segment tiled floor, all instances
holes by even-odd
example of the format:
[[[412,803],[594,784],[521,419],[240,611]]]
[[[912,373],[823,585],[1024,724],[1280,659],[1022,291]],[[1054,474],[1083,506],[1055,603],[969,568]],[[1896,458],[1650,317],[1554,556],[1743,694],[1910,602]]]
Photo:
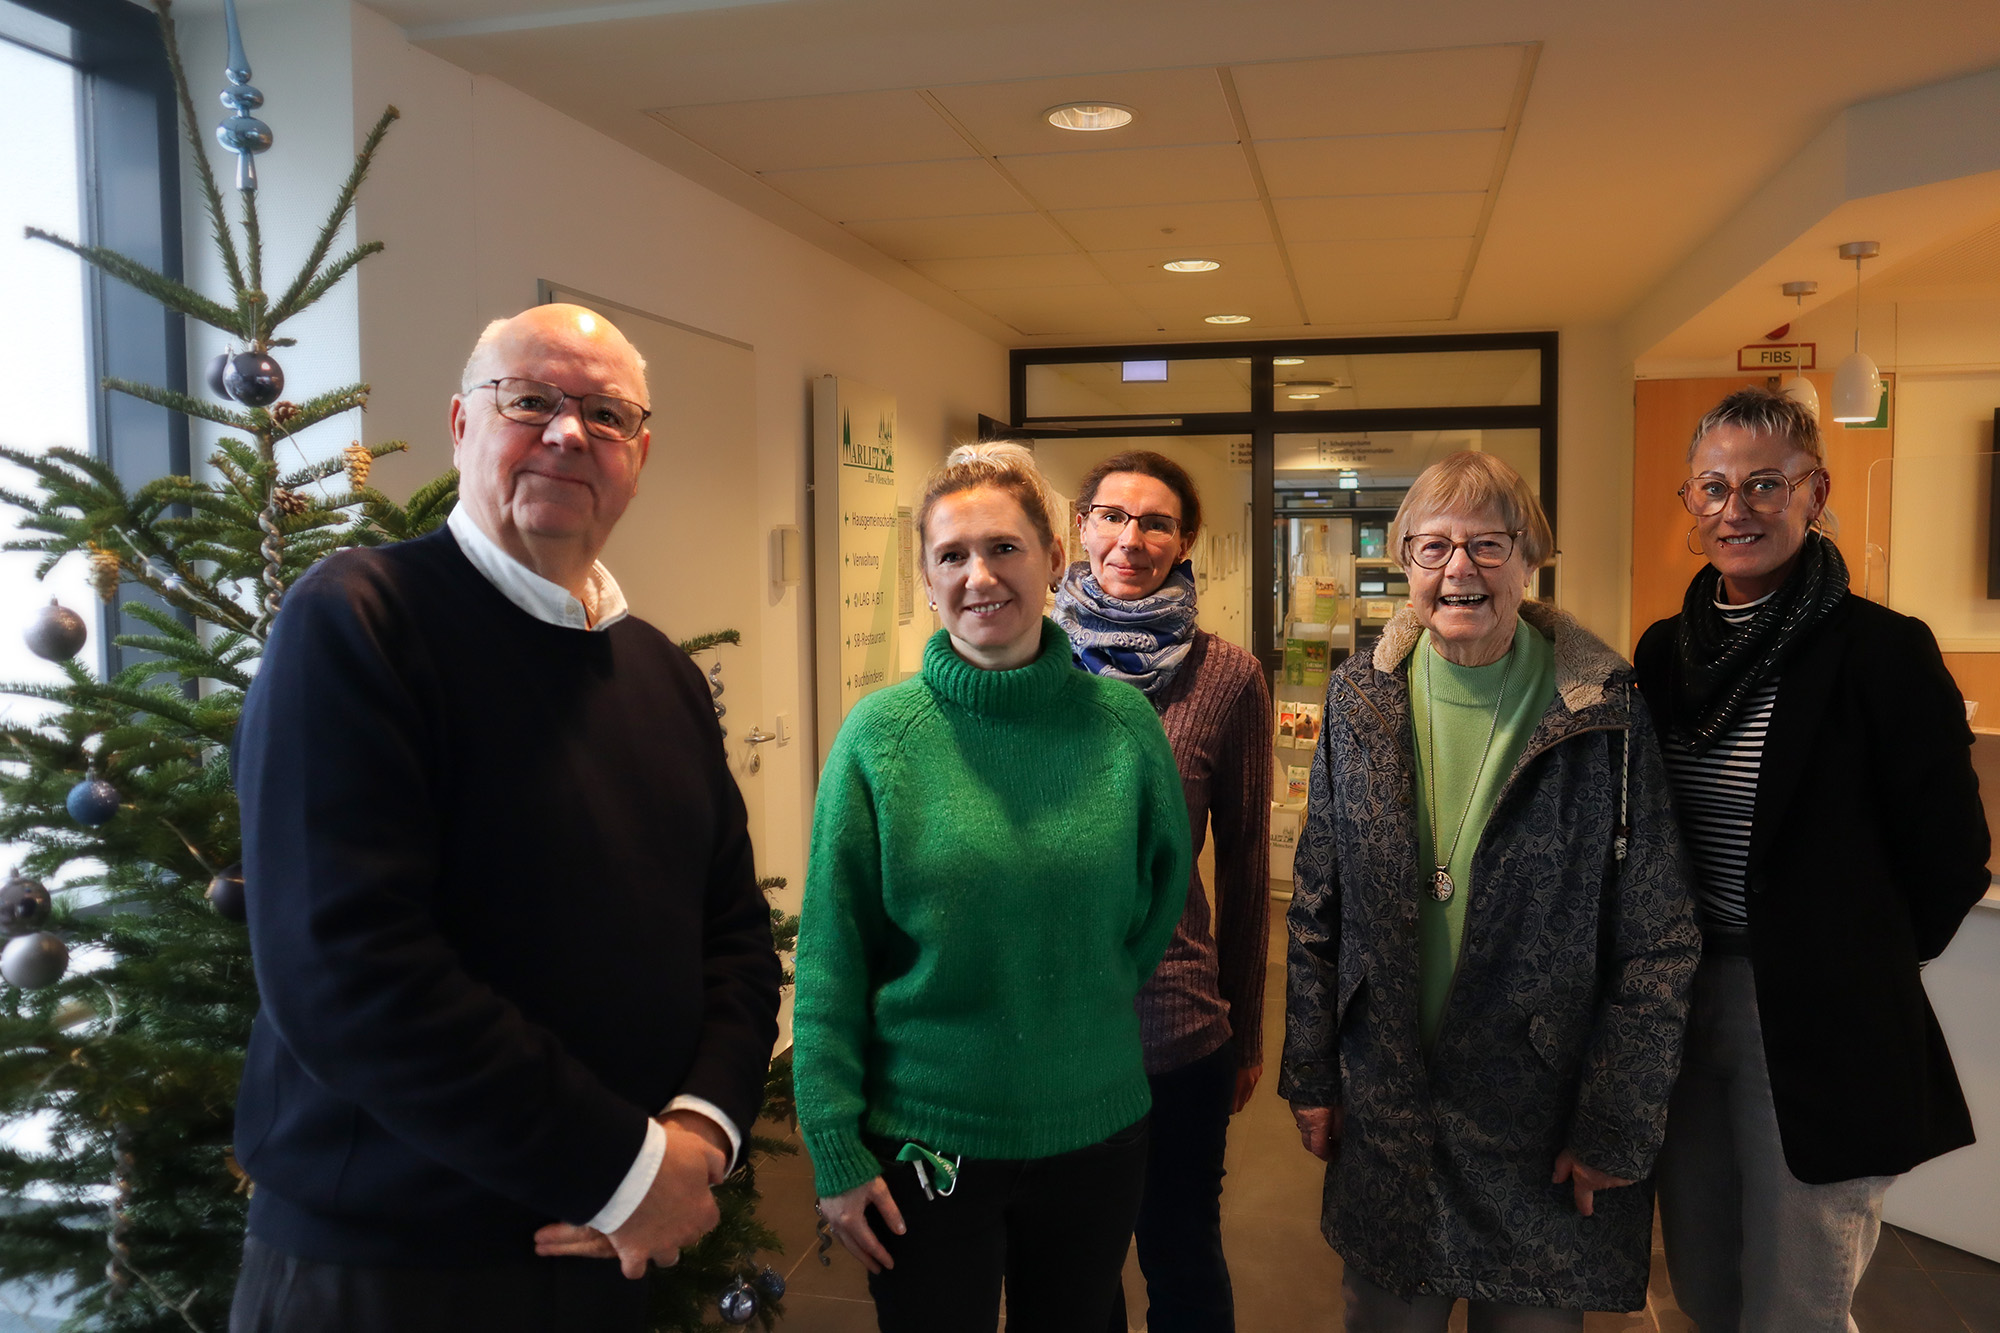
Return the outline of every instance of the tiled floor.
[[[1316,1231],[1322,1172],[1300,1149],[1287,1107],[1272,1093],[1270,1071],[1247,1110],[1232,1121],[1224,1199],[1224,1234],[1242,1333],[1336,1333],[1340,1326],[1340,1262]],[[1885,1229],[1874,1261],[1861,1286],[1854,1314],[1862,1333],[2000,1333],[2000,1265],[1893,1227]],[[864,1333],[875,1328],[864,1272],[837,1244],[829,1268],[814,1259],[811,1175],[804,1156],[766,1161],[760,1168],[761,1215],[784,1240],[785,1253],[767,1258],[791,1283],[781,1333]],[[1662,1256],[1656,1251],[1648,1310],[1634,1314],[1592,1314],[1586,1319],[1588,1333],[1691,1333],[1693,1325],[1673,1302]],[[1283,973],[1283,905],[1274,903],[1266,1024],[1268,1057],[1274,1062],[1282,1037]],[[1125,1278],[1131,1320],[1141,1330],[1146,1302],[1136,1263],[1128,1263]],[[1462,1306],[1452,1328],[1465,1328]]]

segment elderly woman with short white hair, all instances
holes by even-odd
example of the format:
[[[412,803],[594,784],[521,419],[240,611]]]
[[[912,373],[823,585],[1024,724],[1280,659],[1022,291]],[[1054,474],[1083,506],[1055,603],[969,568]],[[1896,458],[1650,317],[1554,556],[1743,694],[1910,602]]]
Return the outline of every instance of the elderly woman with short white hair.
[[[1426,469],[1406,495],[1391,534],[1412,593],[1370,654],[1351,656],[1332,673],[1289,911],[1287,1034],[1279,1081],[1308,1150],[1328,1162],[1321,1230],[1342,1258],[1349,1333],[1443,1333],[1457,1299],[1467,1299],[1472,1332],[1581,1328],[1584,1310],[1642,1308],[1650,1269],[1653,1161],[1660,1145],[1699,948],[1660,753],[1629,665],[1569,616],[1524,595],[1553,544],[1548,522],[1521,475],[1493,455],[1461,452]]]

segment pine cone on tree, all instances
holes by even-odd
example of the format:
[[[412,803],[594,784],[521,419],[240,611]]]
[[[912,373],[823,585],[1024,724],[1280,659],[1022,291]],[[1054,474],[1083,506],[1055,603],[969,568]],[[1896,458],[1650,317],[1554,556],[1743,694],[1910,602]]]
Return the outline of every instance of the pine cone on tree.
[[[300,413],[300,409],[294,404],[288,401],[279,401],[273,405],[270,410],[273,421],[281,427],[289,425]]]
[[[89,557],[86,578],[91,587],[96,591],[102,601],[109,603],[114,599],[120,581],[121,561],[117,554],[93,542],[88,544]]]
[[[306,513],[310,505],[305,497],[286,488],[279,487],[272,490],[272,503],[280,513],[290,517],[297,517]]]
[[[366,486],[372,469],[373,456],[370,450],[358,441],[354,441],[343,450],[346,472],[351,488],[358,490]]]

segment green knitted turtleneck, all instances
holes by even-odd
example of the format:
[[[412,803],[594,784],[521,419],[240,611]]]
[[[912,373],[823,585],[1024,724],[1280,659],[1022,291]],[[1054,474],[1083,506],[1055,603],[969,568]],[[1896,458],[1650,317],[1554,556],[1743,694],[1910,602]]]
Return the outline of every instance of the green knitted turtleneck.
[[[1186,902],[1190,853],[1185,801],[1171,751],[1154,709],[1135,688],[1073,669],[1068,636],[1045,620],[1038,658],[1014,671],[985,671],[960,659],[942,631],[926,645],[922,675],[861,700],[842,727],[820,781],[798,949],[794,1068],[799,1117],[821,1197],[846,1191],[882,1173],[861,1132],[920,1142],[944,1154],[993,1159],[1042,1158],[1096,1143],[1144,1114],[1150,1105],[1134,999],[1165,949]]]

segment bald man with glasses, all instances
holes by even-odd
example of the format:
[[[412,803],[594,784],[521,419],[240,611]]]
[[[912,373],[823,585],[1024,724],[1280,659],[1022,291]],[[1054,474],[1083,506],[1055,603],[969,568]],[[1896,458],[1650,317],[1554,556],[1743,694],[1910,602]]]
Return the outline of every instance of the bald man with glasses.
[[[718,1219],[711,1191],[741,1157],[775,1039],[779,973],[745,822],[704,679],[683,652],[633,616],[598,556],[635,492],[650,443],[644,361],[610,323],[582,307],[549,304],[487,328],[449,410],[461,500],[443,529],[408,542],[329,556],[289,593],[247,700],[235,747],[252,940],[262,998],[238,1101],[236,1154],[255,1184],[232,1332],[642,1330],[648,1263],[670,1264]]]

